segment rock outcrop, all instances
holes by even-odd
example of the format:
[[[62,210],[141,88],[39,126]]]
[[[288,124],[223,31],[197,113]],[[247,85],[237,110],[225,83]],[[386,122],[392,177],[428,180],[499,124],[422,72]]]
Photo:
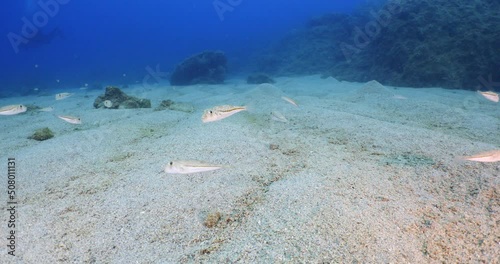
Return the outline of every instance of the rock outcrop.
[[[488,0],[471,1],[421,0],[390,1],[380,6],[368,6],[351,14],[329,14],[311,20],[305,28],[289,35],[265,57],[261,58],[260,70],[276,74],[325,74],[340,80],[363,82],[375,79],[386,85],[421,87],[438,86],[448,88],[498,90],[500,81],[500,12],[500,2]]]
[[[95,108],[122,109],[139,108],[151,108],[151,101],[148,99],[142,99],[132,96],[127,95],[117,87],[107,86],[104,94],[99,96],[95,100],[93,104]]]
[[[187,58],[176,67],[170,78],[171,85],[178,85],[209,84],[219,84],[224,82],[227,66],[227,60],[223,52],[217,51],[206,51]]]

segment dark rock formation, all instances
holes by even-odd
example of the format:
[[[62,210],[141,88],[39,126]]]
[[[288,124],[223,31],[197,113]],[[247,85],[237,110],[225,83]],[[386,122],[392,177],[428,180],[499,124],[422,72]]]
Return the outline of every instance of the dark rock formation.
[[[257,84],[268,83],[272,84],[276,82],[272,79],[272,78],[265,74],[261,73],[256,73],[258,74],[252,74],[248,76],[247,81],[248,84]]]
[[[340,41],[348,38],[351,30],[358,24],[354,17],[343,14],[329,14],[324,16],[312,19],[305,28],[292,32],[284,38],[275,46],[270,51],[262,54],[268,54],[259,58],[258,65],[258,70],[274,75],[315,74],[324,72],[330,69],[335,62],[343,60],[343,55],[339,47]]]
[[[415,0],[403,0],[399,1],[388,1],[385,5],[367,7],[350,15],[342,14],[330,14],[311,20],[303,30],[291,34],[269,53],[273,55],[261,59],[259,70],[279,74],[302,74],[323,73],[341,80],[364,82],[375,79],[384,84],[401,86],[420,87],[439,86],[449,88],[476,89],[480,87],[487,90],[500,89],[500,35],[500,1],[484,0],[475,1]]]
[[[170,78],[171,85],[190,85],[203,83],[204,84],[216,84],[223,83],[225,78],[227,60],[223,52],[217,51],[206,51],[187,58],[177,66]]]
[[[93,104],[95,108],[123,109],[136,108],[151,108],[151,103],[149,99],[142,99],[135,97],[126,95],[123,91],[116,87],[108,86],[105,91],[105,94],[98,96],[95,100]]]

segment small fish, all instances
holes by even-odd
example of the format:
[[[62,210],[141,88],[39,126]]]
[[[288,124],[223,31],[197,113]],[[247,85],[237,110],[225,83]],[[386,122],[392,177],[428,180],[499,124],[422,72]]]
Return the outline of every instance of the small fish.
[[[479,91],[477,92],[479,93],[488,100],[498,103],[500,101],[499,96],[500,95],[494,92],[489,91],[485,92]]]
[[[50,112],[54,110],[55,109],[51,106],[47,107],[43,108],[37,110],[39,111],[44,112]]]
[[[14,115],[25,112],[27,111],[27,107],[21,104],[17,104],[19,105],[11,105],[5,106],[0,108],[0,115]]]
[[[271,119],[276,121],[285,123],[288,122],[288,121],[284,115],[277,111],[272,111],[271,114]]]
[[[500,161],[500,150],[492,150],[494,151],[489,151],[480,153],[472,156],[468,156],[462,157],[462,159],[471,161],[484,162],[496,162]]]
[[[247,108],[243,106],[242,106],[220,105],[222,106],[217,106],[210,109],[205,110],[202,116],[202,122],[204,123],[216,121],[226,118],[230,116],[239,112],[247,110]]]
[[[223,168],[223,166],[211,164],[203,162],[190,160],[183,161],[179,160],[180,161],[170,161],[166,166],[164,170],[165,173],[172,174],[186,174],[202,172],[209,171],[217,170]]]
[[[73,93],[69,93],[65,92],[63,93],[59,93],[55,95],[55,99],[58,100],[66,99],[67,98],[73,95]]]
[[[400,95],[396,95],[398,94],[394,95],[392,98],[394,99],[401,100],[407,100],[408,98],[404,96]]]
[[[71,116],[59,116],[57,117],[69,123],[74,124],[80,124],[82,123],[80,118]]]
[[[281,98],[286,101],[295,106],[298,107],[298,104],[292,99],[288,97],[284,96],[281,97]]]

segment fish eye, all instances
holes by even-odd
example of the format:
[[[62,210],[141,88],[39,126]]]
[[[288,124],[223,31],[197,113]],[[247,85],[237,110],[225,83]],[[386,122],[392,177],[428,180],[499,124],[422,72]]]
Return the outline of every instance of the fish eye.
[[[213,112],[214,111],[210,110],[209,113],[212,114]]]
[[[169,165],[173,165],[173,164],[172,160],[169,164]]]

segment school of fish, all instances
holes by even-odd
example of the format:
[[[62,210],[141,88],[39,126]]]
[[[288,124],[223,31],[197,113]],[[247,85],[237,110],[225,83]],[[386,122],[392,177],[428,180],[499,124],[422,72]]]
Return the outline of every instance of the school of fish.
[[[168,162],[163,171],[168,174],[189,174],[219,170],[226,166],[208,163],[203,161],[189,160],[176,160]],[[246,106],[220,105],[204,110],[201,120],[204,123],[220,121],[240,112],[248,110]],[[496,162],[500,161],[500,150],[493,150],[484,152],[469,156],[465,156],[461,158],[462,160],[480,162]],[[20,114],[27,111],[27,107],[21,104],[9,105],[0,108],[0,115],[8,116]],[[81,118],[67,115],[57,115],[58,118],[68,123],[77,125],[82,124]],[[481,96],[490,101],[497,103],[499,102],[499,94],[489,91],[486,92],[478,91]],[[272,111],[270,115],[272,120],[285,123],[288,122],[287,118],[281,113],[277,111]],[[54,95],[56,100],[62,100],[72,96],[74,94],[65,92]],[[298,103],[294,100],[286,96],[280,98],[298,108]],[[52,107],[46,107],[37,110],[43,112],[49,112],[55,109]],[[408,99],[405,97],[399,96],[395,99]],[[112,103],[108,101],[106,107],[111,107]]]

